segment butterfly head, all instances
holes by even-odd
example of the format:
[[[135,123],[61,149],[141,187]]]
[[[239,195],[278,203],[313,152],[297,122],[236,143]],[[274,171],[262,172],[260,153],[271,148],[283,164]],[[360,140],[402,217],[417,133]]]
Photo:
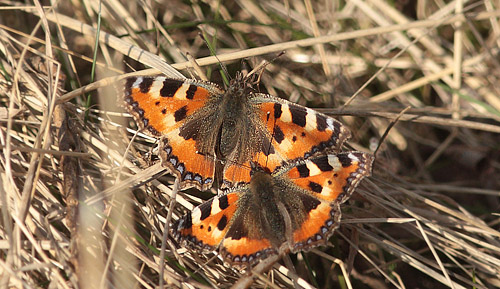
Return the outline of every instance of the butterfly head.
[[[235,78],[231,79],[229,85],[227,89],[227,94],[231,95],[240,94],[243,96],[247,96],[251,93],[255,92],[257,90],[253,87],[258,84],[257,78],[255,74],[249,75],[250,74],[244,75],[240,72],[237,72]]]

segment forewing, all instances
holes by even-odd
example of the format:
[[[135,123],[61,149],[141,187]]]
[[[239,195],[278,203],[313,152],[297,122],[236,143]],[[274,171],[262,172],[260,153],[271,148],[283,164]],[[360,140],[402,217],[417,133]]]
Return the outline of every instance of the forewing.
[[[319,152],[328,151],[338,151],[345,140],[350,137],[350,131],[338,121],[328,116],[297,104],[269,95],[261,94],[257,94],[252,100],[258,108],[260,121],[266,125],[266,129],[272,136],[272,145],[276,154],[280,155],[283,160],[290,162],[297,159],[306,158]]]
[[[141,129],[152,136],[162,138],[160,146],[160,155],[162,162],[176,177],[180,178],[181,189],[192,186],[202,190],[207,189],[211,186],[214,175],[215,160],[213,150],[204,154],[199,152],[198,147],[201,140],[184,136],[181,132],[187,122],[196,122],[196,115],[210,101],[221,96],[224,92],[214,84],[190,79],[173,79],[161,76],[157,77],[150,77],[142,76],[126,78],[124,94],[125,107],[131,113]],[[197,136],[207,132],[198,133],[195,126],[190,126],[190,133]],[[208,132],[208,138],[214,133]]]
[[[249,161],[244,164],[230,163],[226,164],[224,175],[227,187],[239,183],[247,183],[251,180],[248,168],[252,162],[266,168],[272,172],[284,164],[295,162],[323,152],[334,152],[339,150],[344,141],[350,137],[350,131],[338,121],[328,116],[310,109],[273,96],[259,93],[252,95],[249,100],[256,113],[256,122],[258,122],[256,134],[260,139],[254,143],[258,146],[257,153],[251,156]]]
[[[201,82],[189,79],[173,79],[161,76],[153,77],[141,76],[139,77],[130,77],[126,79],[124,93],[125,108],[131,113],[141,129],[153,136],[158,137],[165,135],[181,126],[187,117],[191,115],[204,106],[210,98],[223,93],[218,87],[210,83]]]

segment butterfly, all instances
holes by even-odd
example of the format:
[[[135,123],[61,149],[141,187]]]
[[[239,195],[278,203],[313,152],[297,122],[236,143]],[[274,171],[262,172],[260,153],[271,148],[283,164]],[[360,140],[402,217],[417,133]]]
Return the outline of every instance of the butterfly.
[[[315,156],[302,160],[296,161],[271,171],[256,164],[252,165],[250,182],[227,189],[223,193],[203,203],[176,221],[171,228],[173,236],[180,242],[201,252],[217,250],[226,263],[243,267],[250,266],[261,260],[273,255],[306,250],[325,243],[339,225],[341,214],[340,205],[346,201],[363,178],[371,174],[373,155],[360,152],[343,152]]]
[[[148,76],[130,77],[126,79],[123,94],[126,108],[144,132],[160,139],[159,147],[161,163],[178,178],[180,189],[194,187],[203,190],[211,188],[216,175],[221,181],[222,188],[250,182],[250,171],[243,168],[255,163],[272,171],[287,163],[301,160],[321,152],[339,150],[344,141],[350,137],[350,131],[337,120],[313,110],[274,96],[257,92],[254,86],[256,82],[252,78],[237,74],[226,90],[211,82],[188,79],[175,79],[162,76]]]

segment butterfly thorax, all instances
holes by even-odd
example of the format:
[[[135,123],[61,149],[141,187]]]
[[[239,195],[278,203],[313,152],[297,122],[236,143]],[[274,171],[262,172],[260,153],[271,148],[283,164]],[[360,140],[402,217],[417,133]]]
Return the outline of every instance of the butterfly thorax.
[[[243,78],[237,77],[231,81],[230,85],[220,100],[218,115],[221,122],[218,131],[218,142],[216,146],[216,153],[218,158],[222,160],[231,160],[232,162],[241,163],[248,161],[248,156],[254,154],[256,149],[260,147],[257,144],[257,128],[254,121],[256,117],[255,108],[249,104],[249,100],[254,90]]]

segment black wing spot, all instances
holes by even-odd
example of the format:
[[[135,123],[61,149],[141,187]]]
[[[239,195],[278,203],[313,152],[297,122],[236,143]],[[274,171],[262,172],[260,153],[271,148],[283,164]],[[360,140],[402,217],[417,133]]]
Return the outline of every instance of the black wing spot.
[[[167,112],[167,110],[165,108],[161,110],[161,113],[165,115]]]
[[[163,85],[163,86],[160,91],[160,95],[163,97],[173,97],[179,88],[182,86],[183,82],[179,80],[172,79],[168,79],[168,78],[164,80]]]
[[[297,141],[297,137],[295,136],[292,137],[292,142],[296,142]]]
[[[126,79],[125,88],[126,95],[129,96],[131,91],[132,86],[135,82],[138,79],[135,77],[130,77]]]
[[[321,193],[323,188],[321,185],[315,182],[309,182],[309,188],[316,193]]]
[[[283,132],[280,127],[276,125],[274,128],[274,138],[278,144],[282,144],[280,143],[284,140],[285,136]]]
[[[226,215],[223,215],[219,221],[217,225],[217,228],[221,231],[223,231],[225,228],[227,224],[227,219]]]
[[[313,163],[323,172],[328,171],[332,171],[333,169],[333,168],[328,161],[328,157],[326,156],[322,156],[324,157],[317,158],[312,160]]]
[[[274,106],[274,117],[275,119],[279,119],[281,117],[282,113],[282,105],[278,103],[275,103]]]
[[[200,204],[199,210],[200,208],[201,212],[200,220],[203,220],[207,218],[211,215],[211,211],[213,200],[212,198],[211,200],[210,200],[206,202],[201,205]]]
[[[290,107],[290,111],[292,118],[292,122],[296,124],[301,127],[305,127],[306,123],[306,121],[307,109],[302,107],[296,106]]]
[[[142,82],[139,84],[139,88],[141,93],[148,93],[153,83],[154,79],[150,77],[146,77],[148,78],[143,78]]]
[[[343,168],[348,167],[352,164],[352,161],[347,154],[341,154],[337,156]]]
[[[174,116],[175,121],[177,122],[183,120],[187,115],[187,106],[184,106],[175,111]]]
[[[303,165],[300,165],[296,167],[299,172],[300,177],[305,178],[303,177],[308,177],[310,173],[310,171],[305,164],[301,164]]]
[[[219,208],[222,210],[226,209],[229,205],[227,195],[225,195],[219,198]]]
[[[193,99],[197,89],[197,86],[196,86],[192,84],[191,84],[186,92],[186,98],[189,99]]]
[[[156,101],[155,104],[157,106],[161,105],[160,104],[160,101]]]
[[[318,131],[325,131],[328,126],[327,125],[326,117],[322,115],[318,114],[316,115],[316,119],[317,127]]]

